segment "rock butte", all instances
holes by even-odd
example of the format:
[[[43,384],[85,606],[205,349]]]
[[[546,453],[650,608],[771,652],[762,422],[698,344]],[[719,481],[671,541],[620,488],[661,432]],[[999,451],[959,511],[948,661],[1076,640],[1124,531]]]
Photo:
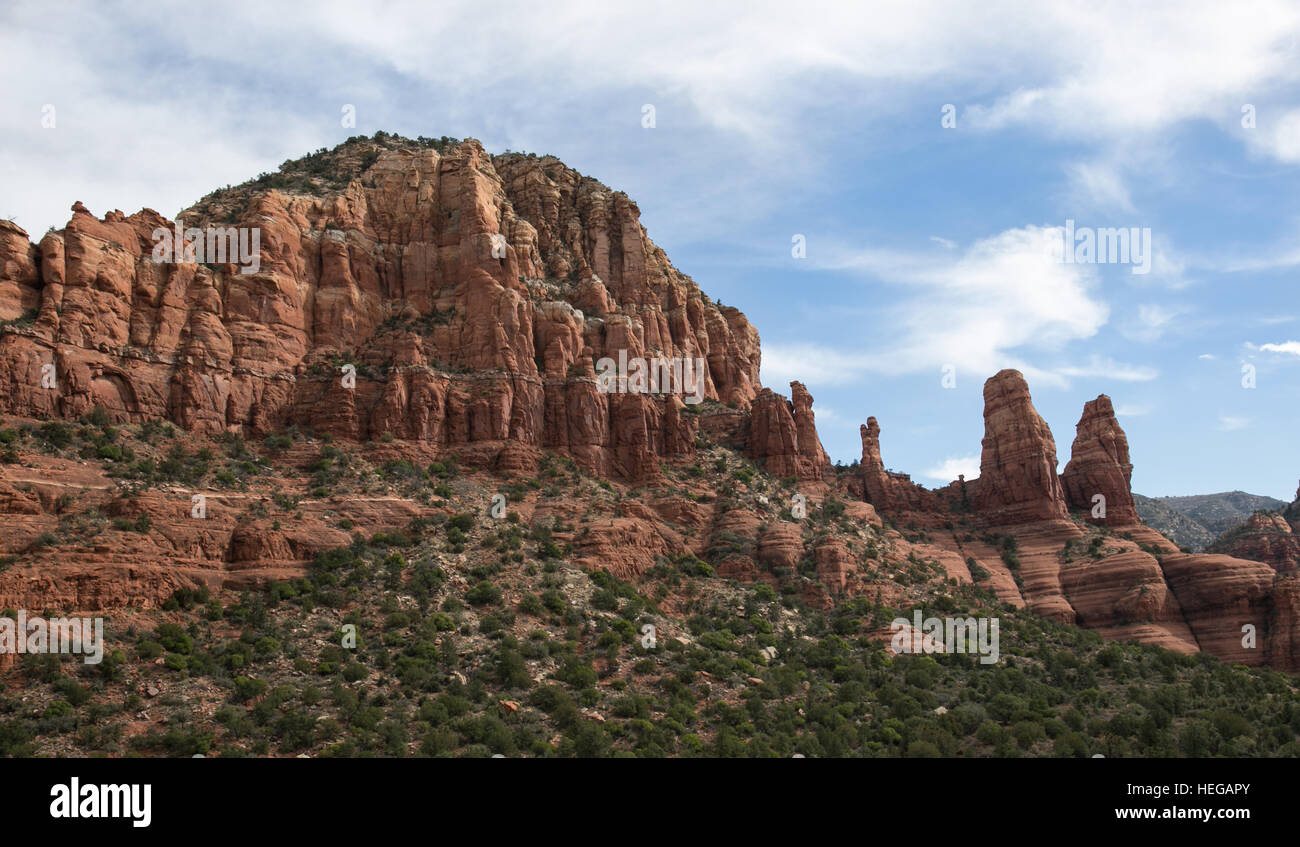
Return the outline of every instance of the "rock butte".
[[[575,562],[632,577],[653,566],[656,556],[705,551],[720,537],[732,544],[717,566],[721,576],[761,580],[809,561],[826,593],[819,601],[870,591],[883,602],[904,602],[902,587],[871,576],[872,565],[838,538],[806,539],[797,524],[643,488],[662,480],[661,462],[692,461],[698,435],[738,448],[775,476],[795,479],[807,496],[845,495],[847,517],[873,525],[899,546],[939,562],[952,579],[979,579],[1008,603],[1102,632],[1247,664],[1300,670],[1297,519],[1257,518],[1237,555],[1187,555],[1138,520],[1129,486],[1132,470],[1127,439],[1105,394],[1085,404],[1067,466],[1058,477],[1056,444],[1019,372],[1004,369],[986,382],[981,476],[931,491],[884,467],[876,418],[862,426],[862,461],[856,473],[837,474],[818,438],[809,391],[794,381],[789,400],[759,384],[759,336],[740,311],[711,302],[648,237],[632,200],[548,157],[487,154],[476,140],[443,147],[344,145],[337,158],[356,173],[337,190],[302,194],[273,188],[221,194],[180,214],[186,226],[260,227],[260,268],[246,275],[233,264],[154,263],[152,231],[175,224],[152,210],[96,216],[78,202],[67,225],[33,244],[19,227],[0,220],[0,347],[0,413],[25,418],[74,418],[100,406],[118,423],[166,419],[195,434],[234,432],[254,439],[295,424],[348,441],[394,438],[391,455],[455,456],[487,474],[533,474],[544,451],[562,453],[593,473],[632,487],[620,511],[572,542]],[[179,587],[200,581],[232,588],[297,574],[315,552],[349,540],[322,517],[327,505],[368,526],[399,526],[419,509],[390,497],[304,504],[302,521],[288,532],[253,529],[230,520],[188,521],[188,500],[154,490],[133,502],[154,518],[154,530],[113,545],[69,552],[52,565],[0,572],[0,606],[99,610],[155,607]],[[56,520],[58,493],[71,487],[109,510],[122,508],[102,472],[52,459],[41,466],[0,470],[0,509],[10,526],[4,552],[17,551]],[[622,350],[630,357],[702,358],[706,364],[703,406],[688,409],[678,397],[603,393],[597,388],[593,363]],[[1094,555],[1078,555],[1084,521],[1111,531]],[[926,541],[910,541],[881,518],[926,528]],[[1012,569],[990,537],[1014,537],[1018,564]],[[1258,647],[1241,646],[1245,623],[1258,627]],[[342,386],[341,363],[356,366],[356,387]],[[42,388],[43,367],[54,364],[54,389]],[[1105,518],[1090,515],[1097,494],[1106,498]]]

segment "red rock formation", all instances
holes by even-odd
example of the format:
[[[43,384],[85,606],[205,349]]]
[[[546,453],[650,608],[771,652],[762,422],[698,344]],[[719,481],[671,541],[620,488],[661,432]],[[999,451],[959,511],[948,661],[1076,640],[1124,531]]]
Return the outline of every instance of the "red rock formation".
[[[803,548],[802,527],[794,523],[779,521],[768,525],[761,531],[757,552],[757,560],[770,571],[775,572],[784,569],[792,572],[798,565],[803,556]]]
[[[762,521],[758,514],[747,508],[731,508],[716,513],[705,554],[713,564],[718,575],[751,582],[760,575],[755,563],[755,551]]]
[[[1291,573],[1300,569],[1300,536],[1280,513],[1261,512],[1251,516],[1246,523],[1223,534],[1210,545],[1206,552],[1227,555],[1267,563],[1279,573]]]
[[[1275,581],[1270,596],[1272,612],[1264,641],[1265,664],[1290,673],[1300,672],[1300,579],[1289,577]]]
[[[830,460],[822,447],[816,431],[812,406],[813,399],[801,383],[791,382],[792,402],[764,388],[752,404],[748,442],[748,453],[762,466],[772,474],[782,477],[794,477],[800,480],[819,480],[830,467]]]
[[[1111,526],[1127,526],[1140,523],[1130,488],[1132,469],[1126,435],[1116,419],[1110,398],[1104,394],[1085,404],[1083,413],[1077,425],[1070,460],[1059,477],[1070,508],[1083,510],[1090,521]],[[1104,518],[1092,519],[1092,513],[1104,502]],[[1104,497],[1104,501],[1094,501],[1097,495]]]
[[[154,262],[155,231],[174,224],[151,210],[96,218],[78,202],[67,226],[33,243],[13,224],[0,224],[0,412],[31,418],[79,416],[99,405],[117,422],[168,419],[199,433],[234,431],[252,438],[294,424],[342,439],[398,442],[399,456],[452,453],[501,475],[529,474],[543,451],[560,451],[597,474],[658,483],[662,461],[692,456],[697,438],[741,447],[775,476],[833,482],[805,386],[792,382],[790,401],[760,386],[758,334],[739,311],[712,303],[647,237],[634,202],[549,157],[489,156],[472,140],[444,151],[366,141],[341,147],[342,183],[219,192],[180,216],[186,228],[219,224],[258,229],[258,267],[235,261]],[[917,556],[937,562],[954,579],[978,578],[1006,602],[1123,637],[1293,670],[1300,655],[1300,583],[1259,562],[1224,556],[1152,556],[1143,549],[1171,547],[1144,526],[1087,562],[1071,558],[1069,545],[1081,536],[1066,507],[1090,509],[1093,493],[1106,494],[1108,525],[1134,524],[1127,443],[1105,395],[1085,406],[1070,464],[1058,480],[1055,444],[1019,373],[1007,370],[986,382],[981,478],[932,492],[883,467],[876,419],[862,427],[862,477],[842,483],[873,504],[849,504],[857,540],[824,536],[810,545],[817,578],[802,585],[811,598],[875,591],[877,602],[898,603],[914,588],[887,580],[868,585],[856,557]],[[86,473],[53,464],[0,471],[0,509],[8,524],[4,551],[29,558],[0,576],[0,607],[88,609],[156,607],[177,588],[201,582],[233,589],[299,574],[316,550],[349,542],[339,515],[370,530],[402,526],[428,508],[387,497],[303,501],[303,519],[286,531],[252,517],[244,494],[212,492],[207,520],[188,518],[188,491],[148,492],[139,504],[154,520],[150,532],[122,532],[51,555],[27,549],[59,525],[60,473]],[[578,563],[632,579],[665,558],[703,554],[724,577],[768,579],[807,560],[802,525],[773,519],[777,508],[715,507],[660,491],[652,505],[621,499],[619,511],[557,536]],[[596,362],[620,357],[703,360],[702,407],[673,396],[627,393],[597,379]],[[1297,562],[1282,519],[1253,522],[1261,541],[1246,551],[1289,573]],[[879,525],[875,511],[908,512],[926,532],[948,525],[947,538],[909,541]],[[127,518],[103,476],[76,481],[87,505]],[[1018,539],[1018,561],[996,542],[978,540],[966,517]],[[1243,623],[1259,626],[1259,647],[1241,646]]]
[[[610,518],[593,524],[575,540],[575,560],[591,570],[605,569],[620,579],[632,578],[653,567],[658,557],[680,555],[688,551],[680,538],[670,530],[666,530],[652,515],[638,514],[625,517]]]
[[[35,246],[30,243],[25,232],[9,220],[0,220],[0,320],[11,321],[37,309],[40,301],[38,264],[39,254]]]
[[[155,263],[153,231],[174,226],[152,210],[94,218],[79,202],[68,225],[33,247],[11,223],[0,228],[0,321],[40,310],[31,327],[8,326],[0,340],[0,411],[26,416],[75,416],[102,405],[116,421],[167,418],[198,432],[236,430],[253,437],[295,423],[356,440],[388,435],[451,449],[461,445],[518,443],[567,451],[595,472],[653,479],[659,458],[693,452],[693,426],[678,405],[661,397],[621,398],[600,393],[591,372],[593,359],[626,355],[704,361],[703,397],[745,406],[758,392],[758,336],[740,312],[711,304],[645,235],[635,203],[549,157],[489,156],[471,139],[444,153],[422,148],[382,149],[367,142],[347,155],[379,154],[346,188],[321,194],[288,194],[275,190],[222,193],[182,215],[188,228],[226,221],[261,233],[256,273],[242,273],[248,263]],[[356,366],[356,386],[342,386],[343,364]],[[54,365],[55,386],[42,387],[43,366]],[[820,448],[805,440],[804,460]]]
[[[1096,560],[1073,563],[1061,570],[1061,583],[1065,598],[1076,612],[1078,625],[1097,630],[1109,638],[1134,640],[1151,643],[1184,653],[1198,652],[1196,638],[1184,618],[1182,607],[1166,582],[1159,563],[1150,553],[1131,551]]]
[[[790,384],[791,392],[791,402],[797,433],[799,452],[804,467],[816,477],[832,466],[829,457],[823,448],[816,429],[814,413],[812,407],[814,400],[803,384],[793,380]]]
[[[879,442],[880,427],[875,417],[868,417],[866,424],[859,427],[862,447],[861,466],[862,479],[867,501],[880,510],[891,512],[910,510],[937,510],[939,506],[934,494],[913,483],[909,475],[886,470],[882,460]]]
[[[1161,565],[1166,581],[1179,603],[1200,649],[1228,662],[1249,665],[1263,665],[1267,658],[1270,622],[1273,617],[1275,572],[1265,564],[1221,555],[1195,554],[1170,554],[1162,558]],[[1243,643],[1243,626],[1248,624],[1255,626],[1257,641],[1254,648]],[[1276,623],[1289,630],[1294,626],[1294,620],[1280,620]]]
[[[1016,524],[1040,520],[1068,518],[1064,492],[1056,472],[1057,460],[1054,440],[1047,424],[1034,409],[1026,382],[1018,371],[1006,369],[986,381],[984,388],[984,409],[985,433],[982,444],[981,471],[975,502],[977,510],[994,524]]]
[[[844,543],[836,539],[827,539],[816,546],[814,553],[817,566],[817,579],[834,596],[842,595],[849,584],[851,574],[855,567],[852,555]]]

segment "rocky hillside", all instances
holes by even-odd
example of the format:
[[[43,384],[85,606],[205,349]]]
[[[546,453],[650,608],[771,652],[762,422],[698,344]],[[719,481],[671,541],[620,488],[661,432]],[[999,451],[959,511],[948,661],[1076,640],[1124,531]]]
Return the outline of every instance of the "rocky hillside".
[[[231,435],[193,436],[168,424],[117,425],[94,413],[74,423],[9,420],[1,431],[8,555],[0,563],[6,610],[86,611],[106,617],[104,661],[94,666],[56,655],[5,656],[0,684],[0,755],[331,756],[1107,756],[1300,755],[1300,711],[1294,677],[1153,646],[1117,643],[1001,598],[1046,602],[1044,536],[976,529],[969,513],[954,516],[952,529],[897,526],[866,504],[827,495],[796,519],[794,482],[775,478],[729,447],[702,443],[694,463],[669,466],[659,486],[632,488],[593,476],[565,456],[544,455],[535,476],[507,480],[444,458],[416,465],[398,442],[350,443],[291,429],[255,443]],[[1138,544],[1107,529],[1072,520],[1073,542],[1056,555],[1066,573],[1106,572],[1095,586],[1068,579],[1067,599],[1092,619],[1125,583],[1116,556],[1140,573]],[[996,617],[1000,623],[1000,661],[984,665],[975,654],[895,654],[888,623],[913,613]],[[1162,592],[1151,584],[1122,596],[1113,614],[1141,617],[1144,595]],[[1197,588],[1185,581],[1170,584],[1188,610]],[[193,517],[194,491],[207,492],[205,518]]]
[[[104,696],[166,696],[197,705],[204,734],[227,739],[230,753],[304,749],[414,750],[414,726],[430,753],[496,750],[499,721],[529,725],[512,743],[539,755],[602,748],[678,754],[728,743],[746,720],[783,722],[788,710],[867,702],[861,687],[822,690],[850,680],[877,690],[908,665],[877,650],[895,613],[933,610],[1005,616],[1029,668],[1057,661],[1029,641],[1047,631],[1064,652],[1083,648],[1069,628],[1246,666],[1300,671],[1300,584],[1285,564],[1252,556],[1187,553],[1139,520],[1128,441],[1105,394],[1086,402],[1062,473],[1055,440],[1019,371],[1003,370],[986,381],[980,477],[929,490],[885,468],[879,420],[864,422],[860,465],[835,468],[820,445],[809,390],[794,381],[787,397],[759,384],[759,335],[738,310],[716,305],[648,239],[633,201],[549,157],[487,154],[477,142],[378,135],[287,163],[280,172],[213,193],[179,216],[181,230],[226,226],[260,233],[257,262],[157,253],[156,235],[177,225],[151,210],[96,216],[78,202],[68,225],[33,244],[18,227],[0,224],[0,500],[0,609],[97,613],[107,618],[117,668],[91,687]],[[981,749],[898,722],[918,714],[894,695],[853,712],[853,738],[816,733],[820,745],[861,752]],[[45,677],[64,697],[0,702],[23,723],[19,743],[55,750],[82,683],[26,659],[9,672],[14,688]],[[698,385],[672,378],[653,388],[603,378],[601,360],[700,360]],[[133,702],[121,731],[147,749],[170,749],[174,711]],[[965,665],[940,697],[908,696],[931,713],[986,685]],[[293,726],[292,713],[345,724],[368,708],[360,736]],[[990,718],[989,747],[1030,717],[1014,709]],[[1173,728],[1154,719],[1149,737],[1174,750]],[[646,626],[661,634],[669,655],[639,641]],[[351,625],[364,648],[339,646],[342,626]],[[796,741],[767,739],[757,749],[786,752]],[[338,711],[315,710],[327,686]],[[1099,745],[1104,728],[1067,749]],[[1034,733],[1019,748],[1046,752]],[[620,730],[592,734],[614,715]],[[185,725],[173,746],[189,750]]]
[[[1300,566],[1300,487],[1298,485],[1296,499],[1279,510],[1263,510],[1255,512],[1246,522],[1227,531],[1217,538],[1209,547],[1209,551],[1247,557],[1268,563],[1280,572],[1295,572]]]
[[[1151,498],[1139,497],[1139,510],[1143,521],[1163,532],[1181,545],[1196,551],[1204,550],[1220,535],[1242,525],[1257,511],[1275,511],[1285,508],[1289,504],[1274,498],[1237,491],[1213,494]]]
[[[1203,552],[1217,536],[1203,525],[1173,508],[1165,502],[1168,498],[1153,498],[1134,493],[1135,506],[1142,522],[1156,530],[1186,550],[1193,552]]]

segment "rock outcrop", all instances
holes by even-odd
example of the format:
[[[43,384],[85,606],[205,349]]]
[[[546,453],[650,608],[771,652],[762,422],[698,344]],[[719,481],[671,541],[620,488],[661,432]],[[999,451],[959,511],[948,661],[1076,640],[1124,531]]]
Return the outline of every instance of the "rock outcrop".
[[[1136,640],[1151,643],[1184,653],[1193,653],[1199,650],[1196,638],[1185,617],[1176,595],[1167,583],[1159,561],[1148,553],[1135,550],[1071,565],[1063,569],[1061,579],[1064,595],[1077,614],[1076,624],[1097,630],[1109,638]]]
[[[887,470],[883,463],[879,441],[880,429],[876,417],[868,417],[866,424],[860,426],[860,433],[862,452],[860,465],[866,500],[880,510],[891,512],[922,510],[937,510],[939,505],[933,493],[922,488],[911,481],[910,475]]]
[[[1177,598],[1200,649],[1229,662],[1250,665],[1265,664],[1271,644],[1270,625],[1273,621],[1275,572],[1263,563],[1210,554],[1175,554],[1162,557],[1161,564],[1167,584]],[[1294,621],[1277,620],[1276,624],[1287,631],[1294,626]],[[1254,627],[1256,638],[1252,643],[1243,629],[1247,625]]]
[[[1186,556],[1138,520],[1129,486],[1132,469],[1127,441],[1105,394],[1084,405],[1069,463],[1058,479],[1056,445],[1019,372],[1005,369],[985,382],[981,476],[931,491],[884,467],[875,417],[862,426],[861,472],[837,474],[820,442],[808,389],[793,381],[789,399],[759,385],[759,335],[738,310],[713,303],[648,239],[633,201],[549,157],[487,154],[476,141],[431,145],[376,136],[323,152],[249,185],[217,192],[171,221],[151,210],[95,216],[78,202],[67,226],[32,244],[21,228],[0,221],[0,413],[26,419],[72,419],[100,407],[112,422],[174,421],[191,437],[228,432],[252,440],[293,427],[314,437],[363,443],[375,462],[455,456],[484,480],[534,474],[550,451],[603,478],[663,487],[551,504],[529,515],[577,564],[627,580],[670,569],[768,582],[821,606],[855,593],[900,606],[929,578],[980,582],[1005,603],[1102,632],[1239,662],[1295,669],[1300,658],[1299,504],[1282,515],[1257,515],[1223,555]],[[266,493],[210,491],[210,518],[189,518],[189,489],[148,490],[130,503],[116,497],[119,481],[67,458],[33,461],[30,454],[0,464],[0,511],[10,524],[4,552],[23,561],[0,576],[0,607],[87,609],[156,608],[176,589],[201,583],[233,590],[300,575],[316,552],[351,541],[343,526],[388,531],[429,520],[445,507],[420,499],[367,494],[336,498],[312,484],[288,528],[267,516]],[[727,487],[704,485],[696,444],[737,447],[772,475],[800,482],[798,497],[823,495],[815,535],[766,479],[749,480],[716,454]],[[258,235],[256,254],[157,257],[158,234],[178,226],[203,234],[215,226]],[[68,496],[115,530],[68,540],[54,557],[47,537],[76,528],[58,512]],[[1090,515],[1097,494],[1105,496],[1107,533],[1070,518],[1070,507]],[[1256,647],[1241,638],[1246,623],[1259,629]]]
[[[982,443],[981,472],[975,499],[976,509],[993,523],[1007,525],[1068,518],[1065,495],[1056,471],[1057,463],[1055,443],[1049,427],[1033,407],[1026,381],[1018,371],[1006,369],[987,380],[983,388],[985,433]]]
[[[195,432],[235,431],[254,438],[295,423],[351,440],[394,436],[443,448],[516,444],[566,451],[596,473],[635,478],[652,475],[659,458],[693,451],[693,421],[676,397],[606,392],[594,378],[593,363],[603,358],[703,362],[698,395],[745,408],[758,392],[758,335],[739,311],[712,304],[646,235],[633,201],[549,157],[490,156],[472,139],[443,150],[400,145],[347,144],[335,156],[360,158],[354,179],[331,191],[309,183],[292,192],[274,188],[222,191],[181,215],[185,228],[233,227],[259,233],[256,261],[155,261],[156,232],[172,232],[175,223],[148,209],[129,216],[115,211],[98,220],[79,202],[66,228],[48,233],[35,248],[12,223],[0,228],[0,319],[12,321],[0,341],[0,411],[30,417],[74,417],[101,405],[117,422],[169,419]],[[795,454],[801,466],[813,464],[820,449],[814,433]],[[682,386],[665,384],[660,392],[682,394]],[[812,430],[811,412],[797,428]]]
[[[1117,421],[1110,398],[1104,394],[1085,404],[1082,416],[1077,425],[1070,460],[1059,476],[1069,507],[1085,511],[1088,520],[1109,526],[1127,526],[1140,523],[1130,487],[1133,466],[1130,460],[1127,437]]]
[[[1207,552],[1225,555],[1267,563],[1279,573],[1293,573],[1300,569],[1300,521],[1296,525],[1290,524],[1282,514],[1262,512],[1254,515],[1243,525],[1227,532],[1208,547]]]
[[[753,403],[748,440],[748,453],[772,474],[782,477],[794,477],[800,481],[818,480],[830,469],[831,463],[820,442],[816,429],[812,408],[813,398],[800,382],[791,382],[792,400],[787,400],[768,389],[762,389]]]

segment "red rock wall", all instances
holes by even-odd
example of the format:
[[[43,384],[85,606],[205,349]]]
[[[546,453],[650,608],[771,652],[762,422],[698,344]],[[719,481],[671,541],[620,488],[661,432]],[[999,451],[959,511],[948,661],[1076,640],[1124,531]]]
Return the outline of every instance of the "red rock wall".
[[[692,452],[692,424],[677,402],[618,399],[597,389],[592,362],[606,356],[703,359],[702,394],[709,399],[745,406],[758,394],[759,337],[740,312],[711,304],[647,237],[631,200],[547,157],[489,156],[472,140],[449,152],[388,150],[344,190],[319,196],[256,192],[232,224],[260,229],[260,268],[247,275],[234,265],[152,262],[153,230],[173,224],[151,210],[97,219],[78,203],[66,229],[47,234],[37,249],[11,224],[0,229],[0,319],[13,319],[36,307],[40,314],[28,329],[9,328],[0,339],[0,412],[71,417],[103,405],[117,421],[166,418],[200,433],[233,429],[254,436],[294,423],[349,438],[369,439],[386,433],[451,449],[480,442],[513,442],[568,451],[598,472],[619,475],[655,466],[654,457]],[[343,389],[338,365],[357,366],[356,388]],[[42,365],[57,367],[57,388],[41,388]],[[506,238],[505,256],[493,257],[493,236]],[[189,213],[186,225],[203,227],[209,222]],[[802,459],[820,449],[813,434]]]
[[[1060,476],[1069,507],[1085,511],[1086,518],[1094,522],[1111,526],[1126,526],[1140,523],[1130,488],[1133,466],[1130,460],[1127,437],[1117,421],[1110,398],[1104,394],[1086,403],[1077,427],[1070,460]],[[1094,497],[1099,494],[1105,498],[1105,518],[1091,518],[1094,507]]]
[[[1004,370],[986,381],[984,388],[984,410],[985,434],[982,444],[981,468],[975,508],[992,523],[1002,525],[1068,518],[1065,496],[1056,472],[1057,460],[1054,440],[1047,424],[1034,409],[1025,380],[1017,370]]]

